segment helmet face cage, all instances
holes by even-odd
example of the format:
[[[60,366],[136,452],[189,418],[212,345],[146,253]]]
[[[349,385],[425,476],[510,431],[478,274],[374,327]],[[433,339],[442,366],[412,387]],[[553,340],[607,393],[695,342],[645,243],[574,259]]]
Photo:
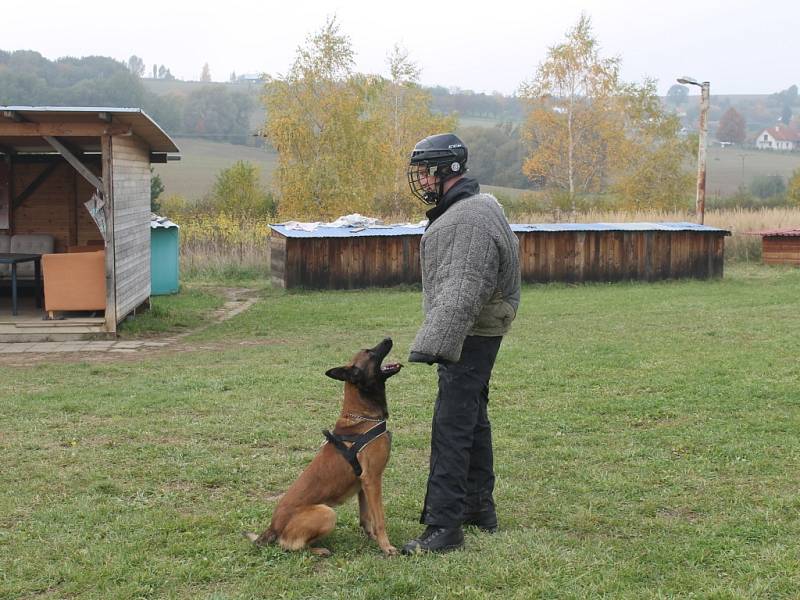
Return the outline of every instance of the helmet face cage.
[[[424,203],[430,205],[436,204],[441,195],[444,181],[440,176],[432,188],[432,180],[437,177],[438,165],[428,165],[424,163],[411,163],[408,168],[407,174],[409,185],[413,195],[419,199]],[[426,181],[426,185],[422,185],[422,176],[426,171],[428,176]]]
[[[407,172],[407,176],[410,188],[414,196],[421,200],[424,204],[432,205],[437,203],[443,195],[444,182],[452,178],[461,175],[467,170],[464,166],[466,159],[452,150],[444,152],[413,152]],[[426,186],[421,181],[423,174],[427,174]],[[439,156],[424,156],[434,154]]]

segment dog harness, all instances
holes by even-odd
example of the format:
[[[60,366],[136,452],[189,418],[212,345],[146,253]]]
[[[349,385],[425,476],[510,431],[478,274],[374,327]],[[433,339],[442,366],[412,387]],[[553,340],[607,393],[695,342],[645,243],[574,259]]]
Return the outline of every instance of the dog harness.
[[[380,436],[385,434],[389,436],[390,444],[391,442],[391,432],[387,431],[386,420],[379,422],[369,430],[363,434],[351,435],[337,435],[327,430],[323,430],[323,434],[327,439],[352,467],[356,476],[360,477],[362,473],[362,469],[358,459],[358,455],[363,448]],[[353,444],[349,447],[344,443],[349,442]]]

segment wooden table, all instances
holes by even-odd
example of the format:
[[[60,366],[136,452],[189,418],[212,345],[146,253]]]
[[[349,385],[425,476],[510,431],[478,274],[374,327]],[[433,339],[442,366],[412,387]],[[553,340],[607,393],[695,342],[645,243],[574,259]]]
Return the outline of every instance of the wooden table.
[[[17,290],[17,265],[26,262],[34,262],[34,266],[36,287],[36,303],[37,307],[41,307],[41,254],[5,253],[0,253],[0,264],[11,264],[12,310],[12,315],[17,316],[17,301],[18,297]]]

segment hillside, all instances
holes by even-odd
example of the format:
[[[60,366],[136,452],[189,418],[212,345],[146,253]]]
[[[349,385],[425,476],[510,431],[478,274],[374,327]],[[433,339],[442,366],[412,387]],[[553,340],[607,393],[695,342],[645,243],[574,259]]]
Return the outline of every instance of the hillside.
[[[146,78],[141,78],[141,82],[147,90],[159,95],[174,94],[187,96],[193,92],[206,87],[221,87],[230,92],[238,92],[247,93],[257,96],[261,93],[262,84],[231,82],[209,82],[174,80]]]
[[[270,185],[272,173],[277,163],[277,154],[261,149],[199,139],[183,138],[174,138],[181,151],[181,161],[154,165],[154,169],[160,176],[165,187],[164,196],[176,194],[192,199],[198,199],[209,191],[219,171],[230,166],[238,160],[245,160],[260,167],[262,182],[266,188]]]

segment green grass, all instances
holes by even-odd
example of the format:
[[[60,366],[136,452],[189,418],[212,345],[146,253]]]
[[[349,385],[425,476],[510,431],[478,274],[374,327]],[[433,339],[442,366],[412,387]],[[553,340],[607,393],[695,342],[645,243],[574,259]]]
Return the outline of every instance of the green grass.
[[[215,286],[205,286],[195,283],[183,283],[178,294],[151,297],[151,306],[150,310],[131,316],[123,322],[120,332],[121,338],[138,337],[150,335],[182,333],[198,327],[204,323],[209,311],[221,307],[225,299]]]
[[[501,534],[489,536],[468,532],[465,550],[444,556],[387,559],[360,534],[354,501],[339,509],[339,524],[326,543],[335,553],[327,561],[271,548],[252,550],[239,533],[266,526],[277,495],[291,483],[322,442],[321,429],[331,426],[340,407],[341,385],[322,374],[388,333],[395,339],[394,357],[404,360],[421,316],[419,290],[290,293],[265,288],[261,301],[244,314],[186,337],[194,351],[161,351],[113,361],[55,362],[12,368],[1,361],[0,450],[0,598],[476,598],[796,598],[800,583],[800,391],[800,339],[796,318],[800,270],[736,266],[721,281],[526,286],[512,334],[505,340],[492,381],[490,413],[493,422]],[[421,531],[417,521],[426,478],[430,419],[436,387],[433,368],[408,364],[388,385],[394,445],[384,484],[389,536],[398,545]]]

